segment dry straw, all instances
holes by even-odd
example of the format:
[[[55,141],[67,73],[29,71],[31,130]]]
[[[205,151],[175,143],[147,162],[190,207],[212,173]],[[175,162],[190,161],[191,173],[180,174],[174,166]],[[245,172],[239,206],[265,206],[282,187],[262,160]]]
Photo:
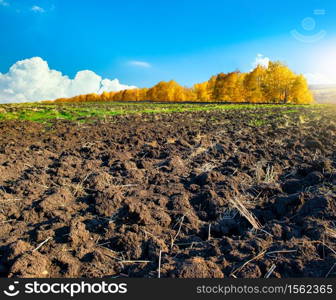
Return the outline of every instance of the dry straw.
[[[263,227],[262,226],[258,220],[255,217],[244,205],[236,196],[235,198],[231,199],[230,198],[230,202],[239,212],[239,213],[247,219],[254,229],[259,230]]]

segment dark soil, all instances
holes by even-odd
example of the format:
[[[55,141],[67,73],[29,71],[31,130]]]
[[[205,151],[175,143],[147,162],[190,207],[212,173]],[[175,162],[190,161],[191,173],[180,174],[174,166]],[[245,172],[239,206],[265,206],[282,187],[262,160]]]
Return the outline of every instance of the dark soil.
[[[165,114],[118,116],[107,122],[94,120],[91,124],[80,125],[65,121],[56,121],[48,126],[36,123],[12,121],[0,122],[0,276],[8,277],[157,277],[161,251],[161,277],[189,278],[194,277],[264,277],[274,264],[276,268],[269,277],[336,277],[332,267],[336,262],[336,125],[335,110],[325,110],[315,114],[308,108],[298,108],[298,113],[286,112],[286,108],[249,111],[223,111]],[[240,202],[262,227],[256,229],[235,207],[236,200]],[[261,127],[249,125],[256,117],[264,121]]]

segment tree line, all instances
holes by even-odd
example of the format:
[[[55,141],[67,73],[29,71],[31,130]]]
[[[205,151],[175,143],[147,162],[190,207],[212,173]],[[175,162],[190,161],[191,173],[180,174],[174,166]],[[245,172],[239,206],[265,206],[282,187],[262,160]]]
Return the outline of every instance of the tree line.
[[[285,65],[280,62],[270,62],[267,68],[259,65],[250,72],[244,73],[237,71],[229,73],[221,73],[211,77],[208,81],[196,84],[190,88],[181,86],[173,80],[167,82],[162,81],[150,88],[139,88],[123,90],[118,92],[104,92],[101,94],[94,94],[81,95],[70,98],[61,98],[53,101],[57,103],[70,102],[94,102],[117,101],[142,101],[165,102],[184,102],[188,101],[203,102],[259,103],[277,103],[308,104],[314,101],[313,96],[303,75],[297,75]]]

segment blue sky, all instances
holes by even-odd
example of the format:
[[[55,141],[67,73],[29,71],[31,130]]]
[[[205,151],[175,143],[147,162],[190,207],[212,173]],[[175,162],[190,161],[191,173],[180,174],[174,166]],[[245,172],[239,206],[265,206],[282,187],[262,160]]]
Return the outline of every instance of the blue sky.
[[[174,79],[184,85],[188,85],[207,80],[210,76],[220,72],[226,72],[238,69],[242,71],[250,70],[257,54],[262,54],[273,60],[282,60],[296,71],[313,76],[321,76],[329,81],[336,77],[336,1],[332,0],[281,1],[257,0],[252,1],[244,0],[231,1],[225,0],[172,0],[168,1],[154,0],[30,0],[0,0],[0,25],[1,29],[0,50],[0,73],[6,73],[11,65],[20,60],[38,56],[48,62],[50,68],[57,70],[72,78],[81,70],[90,70],[105,78],[117,78],[127,85],[150,86],[161,80]],[[302,37],[313,38],[313,42],[302,41]],[[295,29],[301,36],[292,35]]]

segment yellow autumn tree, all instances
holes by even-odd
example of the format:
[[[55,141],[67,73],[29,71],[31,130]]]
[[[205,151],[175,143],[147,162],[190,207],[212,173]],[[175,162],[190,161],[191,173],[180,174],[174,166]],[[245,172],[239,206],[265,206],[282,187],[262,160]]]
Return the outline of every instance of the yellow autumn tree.
[[[104,102],[105,101],[113,101],[113,97],[115,93],[116,92],[110,92],[104,91],[100,96],[100,101]]]
[[[211,100],[211,91],[209,88],[209,82],[207,81],[208,82],[198,83],[200,84],[195,84],[193,88],[193,93],[194,91],[195,97],[194,95],[196,101],[207,102]]]
[[[213,100],[221,102],[243,102],[245,101],[244,97],[245,93],[244,88],[244,75],[239,72],[232,72],[227,74],[222,73],[217,76],[213,91]]]
[[[259,65],[254,70],[247,74],[246,75],[244,80],[244,84],[246,96],[246,102],[253,103],[261,103],[266,102],[266,100],[264,96],[263,89],[266,71],[266,68],[263,67]]]
[[[307,81],[304,76],[300,75],[296,77],[294,81],[293,81],[289,95],[288,100],[289,103],[298,104],[309,104],[313,102],[314,102],[313,93],[309,90]]]
[[[117,92],[104,92],[100,95],[94,93],[85,95],[80,95],[70,98],[63,98],[55,100],[57,102],[87,102],[110,101],[145,101],[168,102],[177,102],[194,101],[207,102],[211,101],[226,102],[273,103],[294,103],[299,104],[306,103],[310,103],[314,101],[306,80],[302,75],[297,75],[281,62],[270,62],[267,68],[258,65],[253,71],[246,73],[242,73],[237,71],[226,74],[222,73],[211,77],[208,81],[196,84],[191,88],[181,86],[175,80],[167,81],[162,81],[150,88],[140,88],[128,89]]]
[[[295,79],[295,75],[288,67],[283,64],[279,62],[270,62],[268,67],[266,71],[264,91],[266,98],[269,102],[278,103],[287,103],[289,99],[291,87]]]
[[[148,90],[147,95],[148,99],[159,102],[178,102],[182,101],[182,102],[187,100],[186,97],[184,88],[176,82],[172,80],[168,82],[162,81],[160,82],[156,85]]]

